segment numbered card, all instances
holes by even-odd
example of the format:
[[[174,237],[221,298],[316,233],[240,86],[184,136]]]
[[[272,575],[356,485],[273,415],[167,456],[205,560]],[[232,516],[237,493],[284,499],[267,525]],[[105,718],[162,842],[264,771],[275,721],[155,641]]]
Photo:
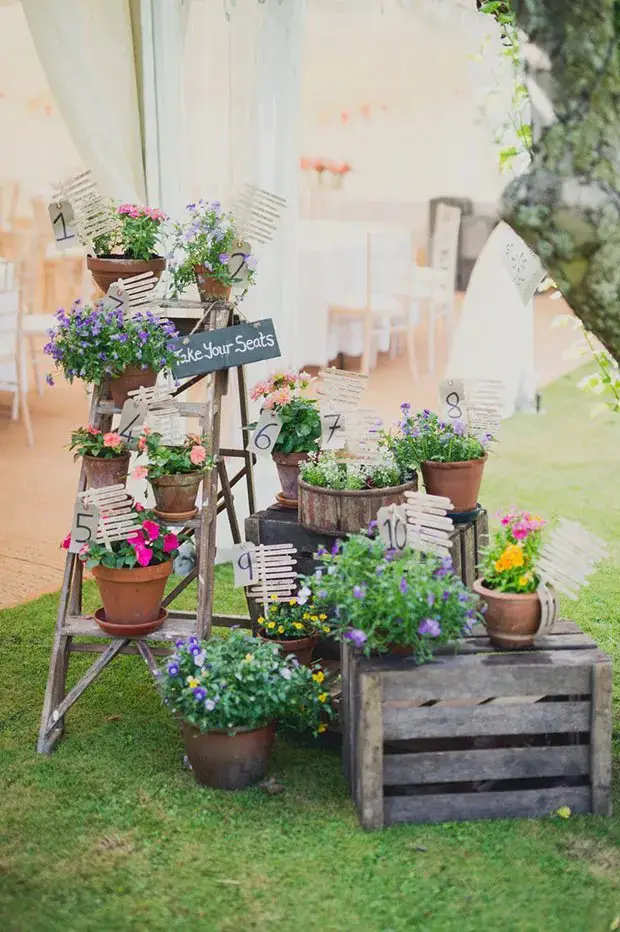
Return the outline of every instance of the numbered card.
[[[57,203],[53,203],[48,206],[48,210],[57,247],[60,250],[71,248],[76,246],[78,242],[75,227],[75,218],[73,208],[68,200],[63,200]]]
[[[251,542],[246,542],[235,545],[232,549],[232,557],[235,587],[246,587],[251,585],[256,581],[257,575],[253,558],[253,554],[256,548],[255,544]]]
[[[282,429],[282,419],[278,413],[268,409],[264,409],[261,413],[255,429],[250,438],[247,449],[255,454],[259,457],[266,457],[271,455]]]
[[[322,450],[339,450],[344,448],[346,444],[346,417],[343,413],[333,412],[321,413],[321,435],[320,446]]]
[[[235,202],[232,213],[236,217],[239,229],[243,231],[244,236],[264,245],[273,239],[283,210],[286,206],[286,199],[253,185],[246,184]]]
[[[440,396],[440,403],[442,414],[445,420],[449,422],[459,421],[465,424],[469,423],[468,411],[465,401],[465,384],[463,379],[445,379],[440,384],[439,390]]]
[[[450,423],[462,423],[472,434],[480,438],[489,434],[493,436],[499,434],[505,403],[505,386],[502,382],[491,380],[465,380],[457,378],[450,378],[442,381],[439,389],[441,409],[444,419]]]
[[[70,538],[70,545],[68,549],[69,553],[74,554],[78,554],[84,545],[96,540],[100,516],[100,511],[96,505],[86,503],[79,498],[75,505]]]
[[[130,443],[140,431],[146,419],[148,412],[148,407],[146,403],[135,398],[129,398],[124,404],[121,413],[120,420],[117,431],[126,443]]]
[[[249,242],[245,241],[238,244],[231,253],[228,262],[228,269],[232,279],[233,289],[239,289],[243,291],[247,288],[249,271],[248,260],[252,253],[252,248]]]
[[[405,506],[392,504],[394,505],[386,506],[380,508],[377,515],[378,529],[380,538],[388,549],[400,552],[404,551],[408,545],[408,538],[407,515]]]
[[[523,304],[527,304],[533,297],[536,291],[546,274],[539,258],[506,223],[501,244],[501,256],[513,282],[519,293]]]
[[[128,303],[122,282],[118,281],[113,283],[109,286],[103,301],[103,307],[107,310],[121,310],[124,315],[127,311]]]
[[[321,409],[327,411],[345,412],[354,410],[359,406],[362,396],[367,389],[369,376],[350,372],[332,367],[319,371],[319,377],[320,381],[317,389],[321,402]]]

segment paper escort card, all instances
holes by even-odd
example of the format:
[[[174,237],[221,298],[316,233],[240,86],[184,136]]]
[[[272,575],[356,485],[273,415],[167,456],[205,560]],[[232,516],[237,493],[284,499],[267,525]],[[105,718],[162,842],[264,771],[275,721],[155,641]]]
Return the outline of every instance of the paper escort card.
[[[533,297],[546,273],[539,258],[513,230],[506,224],[502,224],[501,256],[508,271],[519,293],[523,304],[527,304]]]
[[[257,322],[241,324],[217,330],[202,332],[173,341],[173,346],[177,353],[177,360],[172,367],[173,375],[179,379],[245,365],[250,363],[279,357],[281,354],[272,319],[266,319]]]

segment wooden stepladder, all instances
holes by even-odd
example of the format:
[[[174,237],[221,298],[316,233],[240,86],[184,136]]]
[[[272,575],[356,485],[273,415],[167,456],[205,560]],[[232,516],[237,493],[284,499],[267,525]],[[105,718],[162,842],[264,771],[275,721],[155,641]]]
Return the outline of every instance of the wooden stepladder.
[[[245,480],[250,514],[256,511],[253,474],[254,455],[246,449],[248,414],[244,367],[236,367],[243,438],[241,449],[221,448],[220,443],[222,401],[228,390],[229,369],[188,378],[172,395],[177,399],[199,382],[205,386],[204,400],[200,402],[178,401],[179,415],[198,419],[200,432],[207,436],[207,453],[215,458],[216,467],[205,475],[202,485],[202,496],[198,516],[183,523],[183,529],[194,535],[196,547],[196,565],[165,597],[163,604],[169,611],[164,626],[140,640],[106,635],[91,616],[82,613],[83,565],[76,554],[67,554],[37,749],[40,753],[50,753],[63,733],[66,713],[107,665],[119,654],[140,654],[153,676],[157,670],[156,657],[167,654],[169,648],[161,645],[192,634],[199,638],[209,637],[213,625],[251,627],[248,616],[213,615],[213,590],[216,543],[217,517],[223,510],[227,512],[234,543],[242,541],[232,490],[240,481]],[[160,305],[171,311],[166,314],[181,330],[194,323],[193,331],[220,329],[239,322],[233,305],[222,302],[166,301]],[[111,431],[113,416],[121,412],[105,395],[105,389],[94,392],[90,408],[89,423],[104,431]],[[96,660],[74,687],[67,692],[66,683],[69,658],[72,652],[97,654]],[[195,612],[175,610],[171,604],[195,580],[197,580],[197,603]],[[175,317],[174,308],[197,309],[200,315],[198,321]],[[241,459],[243,465],[230,477],[228,473],[226,459]],[[77,493],[86,489],[86,474],[82,466]],[[75,638],[95,639],[76,643]]]

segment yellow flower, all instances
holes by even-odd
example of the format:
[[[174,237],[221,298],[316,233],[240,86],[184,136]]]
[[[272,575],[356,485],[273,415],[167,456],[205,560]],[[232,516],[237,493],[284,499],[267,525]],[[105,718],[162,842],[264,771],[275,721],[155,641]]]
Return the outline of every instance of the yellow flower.
[[[296,599],[290,599],[289,602],[289,606],[295,606],[297,603]]]
[[[263,616],[259,616],[257,620],[257,623],[260,624],[264,623],[265,620]]]
[[[532,578],[532,574],[528,572],[524,574],[519,578],[518,582],[519,586],[524,587],[528,585]]]
[[[321,733],[325,732],[327,729],[327,725],[323,723],[321,723],[318,727],[318,732]]]
[[[303,624],[299,622],[294,622],[293,625],[294,628],[298,630],[302,630],[303,628]]]
[[[278,595],[274,593],[270,595],[270,600],[273,602],[277,602],[278,600]]]
[[[254,659],[254,655],[251,653],[247,653],[244,659],[245,659],[246,662],[250,662]]]
[[[325,625],[324,625],[322,629],[324,633],[330,633],[330,629],[329,626]]]
[[[278,628],[278,633],[280,634],[284,633],[284,628],[281,624]]]
[[[325,677],[323,671],[320,670],[312,676],[313,680],[319,684],[321,684],[323,681]]]
[[[275,621],[270,621],[266,623],[266,628],[271,629],[275,628],[276,624]]]
[[[278,606],[277,604],[273,604],[269,607],[269,611],[277,614],[278,610]]]
[[[188,686],[193,689],[199,686],[199,682],[200,681],[195,678],[190,676],[191,677],[187,677],[186,681]]]
[[[304,613],[303,615],[303,619],[307,621],[310,620],[310,616],[311,617],[309,613]]]
[[[318,617],[320,621],[324,621],[327,619],[327,615],[322,613]]]
[[[317,615],[311,615],[310,618],[313,622],[317,622],[319,620]]]
[[[318,695],[318,700],[322,703],[326,702],[327,698],[328,700],[328,695],[327,691],[322,693]]]

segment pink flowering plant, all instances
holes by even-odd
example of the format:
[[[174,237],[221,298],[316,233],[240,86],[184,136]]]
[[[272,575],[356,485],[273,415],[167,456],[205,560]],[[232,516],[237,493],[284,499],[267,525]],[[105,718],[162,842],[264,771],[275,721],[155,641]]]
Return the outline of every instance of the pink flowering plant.
[[[167,218],[163,211],[146,206],[124,203],[110,208],[115,224],[114,228],[111,232],[95,238],[93,243],[95,256],[102,258],[120,258],[147,261],[158,257],[159,240],[161,233],[161,225]]]
[[[386,653],[397,647],[411,648],[416,663],[428,662],[438,646],[453,642],[469,631],[475,622],[482,619],[478,607],[478,599],[453,572],[451,559],[406,548],[402,553],[387,549],[381,540],[363,533],[350,536],[345,542],[337,541],[329,551],[321,547],[317,554],[321,562],[320,569],[305,581],[317,599],[331,608],[332,616],[330,621],[334,635],[349,641],[367,655],[373,652]],[[374,533],[374,523],[369,532]]]
[[[129,533],[125,539],[110,543],[111,550],[108,550],[103,542],[90,542],[84,545],[79,556],[89,569],[101,564],[106,567],[120,569],[131,569],[137,566],[143,567],[161,564],[172,560],[177,556],[179,546],[186,538],[170,531],[161,524],[153,513],[145,510],[139,503],[133,503],[134,514],[139,515],[142,529]],[[70,534],[63,542],[62,546],[67,550],[70,545]]]
[[[446,421],[428,409],[415,413],[411,413],[411,405],[405,401],[401,406],[401,417],[395,431],[382,433],[381,444],[393,454],[402,471],[411,473],[425,461],[440,462],[460,462],[479,459],[485,456],[488,446],[493,439],[492,434],[486,434],[479,438],[470,432],[466,424],[460,420]]]
[[[194,473],[206,473],[212,469],[215,461],[211,456],[207,455],[205,445],[207,437],[192,433],[187,434],[185,441],[182,445],[170,446],[163,443],[161,434],[145,428],[138,440],[138,451],[148,455],[148,465],[137,465],[132,474],[133,478],[142,479],[157,479],[167,476]]]
[[[529,512],[512,509],[499,513],[500,528],[495,534],[491,545],[483,551],[480,573],[486,587],[496,591],[523,594],[535,592],[540,581],[534,569],[541,547],[545,522],[542,518]]]
[[[285,372],[274,374],[264,381],[256,383],[249,393],[252,400],[262,400],[261,410],[271,410],[277,413],[282,421],[282,428],[277,441],[273,448],[273,452],[287,454],[295,452],[307,452],[318,451],[321,433],[321,424],[317,401],[307,396],[307,392],[310,386],[310,375],[305,372],[297,373]]]
[[[68,448],[74,452],[75,459],[81,456],[86,456],[104,459],[110,459],[127,454],[129,450],[128,445],[117,432],[103,432],[92,425],[87,425],[74,430],[71,435],[71,441]]]
[[[274,723],[301,731],[309,729],[316,734],[326,730],[327,722],[333,713],[330,696],[316,667],[301,666],[292,655],[283,655],[277,645],[253,637],[238,628],[226,638],[214,638],[201,642],[195,637],[176,640],[174,653],[165,662],[159,680],[164,700],[170,711],[203,732],[221,729],[233,734],[236,728],[258,728]]]

